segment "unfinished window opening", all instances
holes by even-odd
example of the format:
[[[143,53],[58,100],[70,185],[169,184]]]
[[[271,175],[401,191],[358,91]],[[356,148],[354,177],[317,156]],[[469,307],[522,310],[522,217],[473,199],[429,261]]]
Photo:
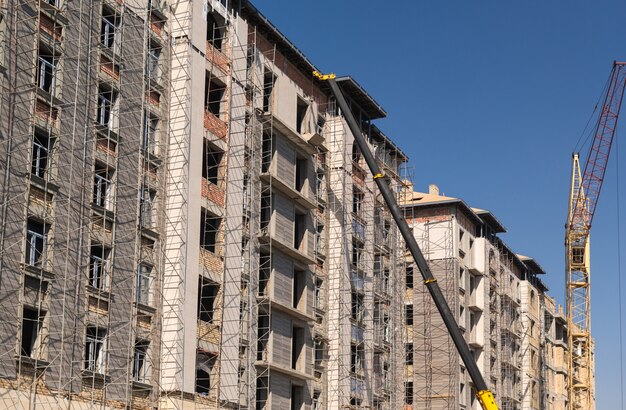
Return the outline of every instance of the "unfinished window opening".
[[[273,144],[273,139],[271,135],[267,132],[263,132],[262,147],[262,162],[261,171],[265,173],[269,171],[272,161],[274,153]]]
[[[150,296],[151,292],[151,288],[152,274],[153,266],[143,263],[138,266],[137,275],[136,302],[147,306],[150,305],[151,300]]]
[[[267,402],[268,397],[269,381],[267,377],[258,377],[256,385],[256,397],[255,410],[265,410]]]
[[[352,244],[352,248],[351,259],[353,267],[358,268],[359,268],[364,250],[364,244],[354,239],[353,238]]]
[[[223,151],[213,148],[205,139],[203,146],[203,156],[202,177],[206,179],[209,182],[215,185],[219,185],[221,178],[221,166],[224,153]]]
[[[198,304],[198,320],[208,323],[214,323],[215,304],[217,295],[219,290],[219,285],[212,282],[202,277],[199,281]]]
[[[57,74],[58,56],[55,56],[54,52],[44,46],[40,45],[38,56],[38,63],[37,70],[38,68],[37,84],[38,88],[52,95],[55,95],[55,90]]]
[[[111,210],[113,205],[113,175],[114,171],[104,164],[96,163],[95,167],[94,176],[93,203],[98,206]]]
[[[308,110],[309,106],[306,101],[298,97],[297,99],[296,116],[296,129],[297,133],[302,133],[303,124],[305,117],[306,113]]]
[[[308,173],[308,162],[307,158],[301,157],[297,157],[295,163],[295,189],[300,192],[303,192],[307,181]]]
[[[142,150],[146,153],[152,155],[157,155],[158,139],[158,130],[159,118],[146,111],[144,114],[143,128],[142,143]]]
[[[257,360],[266,360],[268,352],[267,351],[267,346],[269,341],[270,331],[270,319],[268,315],[260,315],[258,318],[257,343]]]
[[[266,296],[266,292],[268,291],[271,274],[271,258],[269,254],[265,254],[261,253],[259,257],[259,283],[258,290],[259,296]]]
[[[37,129],[33,136],[32,159],[31,174],[44,179],[49,176],[48,172],[50,165],[50,160],[52,148],[55,140],[47,134]]]
[[[225,92],[225,86],[219,83],[207,72],[206,76],[205,85],[205,104],[207,111],[211,113],[215,116],[219,118],[221,113],[222,103]]]
[[[196,378],[195,393],[206,396],[209,395],[210,389],[210,374],[206,371],[202,369],[198,368],[196,371]]]
[[[222,219],[212,215],[203,209],[201,212],[201,218],[200,235],[201,233],[200,244],[201,248],[212,253],[217,253],[219,245],[219,231],[222,223]]]
[[[101,328],[94,326],[88,326],[86,332],[86,338],[84,362],[84,369],[96,373],[105,373],[105,347],[106,329]]]
[[[222,17],[213,13],[207,13],[206,17],[207,19],[207,32],[206,36],[207,42],[211,44],[215,49],[222,50],[225,33],[225,25]]]
[[[117,98],[117,93],[109,87],[103,84],[99,85],[97,108],[97,115],[96,120],[99,125],[106,127],[112,130],[114,127],[114,109]]]
[[[304,408],[304,387],[296,385],[291,385],[291,401],[290,410],[300,410]]]
[[[266,191],[262,193],[261,202],[260,228],[263,232],[267,233],[271,221],[272,213],[272,194]]]
[[[32,308],[27,307],[23,307],[23,313],[21,335],[21,346],[20,355],[22,356],[34,358],[41,358],[40,352],[42,348],[43,341],[43,321],[46,312]]]
[[[326,348],[324,341],[322,339],[316,338],[314,344],[315,342],[314,349],[315,349],[314,356],[314,362],[316,367],[321,367],[323,364]]]
[[[292,340],[291,353],[291,368],[295,370],[300,370],[302,366],[304,349],[305,344],[304,337],[304,328],[296,326],[292,326],[292,335],[291,342]]]
[[[301,251],[304,251],[305,245],[305,240],[307,229],[307,214],[296,211],[294,219],[294,248]]]
[[[319,391],[314,391],[312,399],[311,409],[314,410],[320,410],[322,409],[321,404],[321,392]]]
[[[41,268],[45,267],[47,258],[48,235],[49,225],[35,219],[29,218],[27,222],[26,249],[25,254],[25,263],[30,266]]]
[[[361,211],[362,211],[364,198],[364,193],[361,191],[355,186],[353,186],[352,212],[357,215],[360,215]]]
[[[414,271],[413,266],[407,266],[406,269],[406,288],[412,289],[414,286]]]
[[[409,365],[413,365],[413,359],[414,355],[413,350],[413,344],[411,343],[409,343],[405,345],[405,352],[406,364]]]
[[[413,319],[414,313],[413,304],[406,304],[405,307],[405,321],[406,325],[411,326],[413,325]]]
[[[142,227],[147,228],[153,228],[155,223],[156,190],[150,189],[146,187],[142,187],[140,194],[140,205],[141,217],[140,221]]]
[[[146,69],[146,76],[149,80],[154,82],[158,82],[160,77],[160,65],[159,63],[162,50],[160,46],[150,41],[147,54]]]
[[[364,297],[362,294],[352,291],[351,296],[351,318],[358,323],[362,322],[364,318]]]
[[[360,167],[362,156],[361,152],[358,146],[355,141],[352,147],[352,163]]]
[[[410,382],[405,382],[405,396],[404,400],[405,404],[413,404],[413,382],[409,381]]]
[[[316,278],[315,282],[314,297],[314,307],[317,309],[323,309],[322,298],[323,280],[319,278]]]
[[[267,68],[265,68],[263,86],[263,112],[270,112],[271,110],[273,90],[275,82],[275,76],[273,72]]]
[[[144,383],[148,381],[148,375],[147,354],[149,345],[149,341],[141,340],[135,342],[133,361],[133,381],[138,382]]]
[[[293,274],[293,290],[292,307],[296,309],[302,309],[304,304],[304,295],[306,287],[306,271],[297,269],[294,269]]]
[[[324,224],[317,221],[316,226],[315,247],[315,251],[317,255],[319,255],[324,253],[323,242]]]
[[[121,43],[121,39],[119,27],[120,27],[121,17],[112,9],[108,7],[103,7],[102,12],[101,35],[101,44],[105,47],[110,49],[115,53],[119,52],[119,48]]]
[[[98,290],[104,290],[108,287],[109,265],[109,261],[110,249],[98,244],[93,244],[91,247],[89,277],[89,285]]]
[[[356,374],[360,373],[362,369],[364,358],[364,353],[362,345],[351,344],[350,365],[350,371]]]

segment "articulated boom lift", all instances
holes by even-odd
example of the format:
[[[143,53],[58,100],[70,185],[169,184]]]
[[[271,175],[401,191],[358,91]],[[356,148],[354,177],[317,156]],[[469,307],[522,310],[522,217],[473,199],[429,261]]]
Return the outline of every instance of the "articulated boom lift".
[[[594,386],[593,351],[590,329],[591,322],[590,313],[590,229],[601,189],[617,124],[626,82],[626,62],[614,62],[607,91],[596,127],[593,141],[582,173],[578,153],[573,155],[570,195],[565,239],[566,249],[566,309],[568,324],[568,346],[569,350],[568,365],[569,382],[568,387],[568,401],[572,410],[590,410],[595,408]]]
[[[361,130],[350,109],[341,90],[335,80],[335,74],[324,75],[318,72],[313,72],[314,76],[322,81],[327,81],[361,152],[386,203],[403,237],[419,269],[425,284],[441,316],[474,384],[476,391],[476,395],[484,410],[498,410],[493,394],[488,388],[466,342],[442,293],[439,286],[430,269],[398,205],[393,192],[390,188],[363,136]]]

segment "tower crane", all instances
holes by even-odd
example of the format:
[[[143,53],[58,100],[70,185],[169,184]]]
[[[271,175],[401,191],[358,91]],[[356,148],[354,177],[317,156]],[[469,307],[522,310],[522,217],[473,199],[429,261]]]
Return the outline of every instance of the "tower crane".
[[[565,227],[566,265],[566,309],[568,328],[568,369],[569,381],[567,390],[571,410],[589,410],[595,408],[593,346],[590,330],[591,326],[590,307],[590,230],[603,182],[610,154],[611,147],[617,124],[626,83],[626,62],[614,62],[607,89],[596,126],[594,136],[583,168],[578,153],[573,154],[571,180],[567,221]]]

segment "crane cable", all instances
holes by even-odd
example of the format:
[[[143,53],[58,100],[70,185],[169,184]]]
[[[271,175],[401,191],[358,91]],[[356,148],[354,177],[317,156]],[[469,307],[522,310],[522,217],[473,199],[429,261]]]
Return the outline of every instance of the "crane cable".
[[[594,117],[601,102],[603,97],[606,95],[610,82],[611,78],[611,74],[609,74],[602,91],[599,95],[593,110],[588,120],[575,145],[573,152],[578,152],[582,151],[589,141],[595,130],[590,128],[587,134],[587,131],[591,122]],[[585,137],[583,141],[584,135]]]
[[[622,302],[622,294],[621,271],[621,239],[620,230],[621,226],[620,221],[620,195],[619,172],[620,168],[619,165],[619,138],[615,138],[616,147],[615,151],[616,163],[616,192],[617,214],[617,256],[618,290],[619,316],[619,336],[620,358],[620,395],[621,409],[624,410],[624,383],[623,376],[624,378],[623,365],[623,337]]]

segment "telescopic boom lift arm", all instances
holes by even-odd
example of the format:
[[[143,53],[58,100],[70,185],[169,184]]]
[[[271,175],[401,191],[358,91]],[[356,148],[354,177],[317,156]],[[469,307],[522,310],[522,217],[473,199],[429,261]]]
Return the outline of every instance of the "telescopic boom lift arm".
[[[313,75],[321,81],[327,81],[361,152],[368,166],[389,210],[419,269],[425,285],[431,296],[465,365],[477,391],[476,395],[484,410],[498,410],[493,394],[488,388],[455,320],[447,302],[422,253],[406,221],[403,217],[394,195],[369,148],[336,80],[334,74],[328,74],[324,75],[314,70]]]

